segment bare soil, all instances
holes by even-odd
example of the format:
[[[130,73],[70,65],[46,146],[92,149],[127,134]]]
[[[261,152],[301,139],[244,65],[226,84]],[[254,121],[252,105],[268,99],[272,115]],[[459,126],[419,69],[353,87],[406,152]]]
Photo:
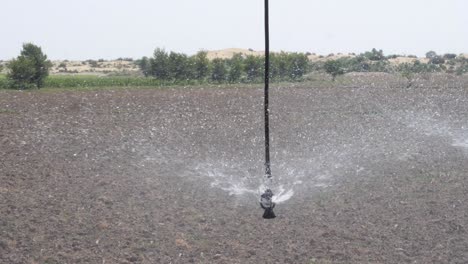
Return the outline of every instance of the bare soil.
[[[285,184],[294,189],[294,197],[276,207],[276,220],[263,220],[256,196],[252,194],[232,195],[213,184],[217,174],[229,167],[232,177],[243,177],[253,186],[262,181],[263,147],[262,88],[241,88],[113,89],[89,91],[0,91],[0,263],[468,263],[468,77],[430,76],[409,89],[387,76],[355,76],[349,84],[314,87],[307,84],[275,85],[271,92],[272,170],[277,184]]]

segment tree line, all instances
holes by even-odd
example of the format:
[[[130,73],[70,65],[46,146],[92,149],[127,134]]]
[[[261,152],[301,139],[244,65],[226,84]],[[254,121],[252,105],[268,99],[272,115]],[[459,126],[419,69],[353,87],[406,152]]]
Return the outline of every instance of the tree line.
[[[183,53],[171,52],[167,52],[163,49],[157,48],[151,58],[144,57],[136,62],[145,76],[167,81],[176,81],[197,80],[203,82],[207,81],[217,83],[258,82],[262,82],[264,75],[264,56],[259,56],[236,54],[231,58],[227,59],[216,58],[212,60],[208,59],[208,53],[205,51],[201,51],[191,57]],[[282,52],[270,54],[270,78],[274,81],[293,81],[302,79],[304,75],[308,72],[309,62],[306,54],[302,53],[291,53]]]
[[[410,56],[393,55],[385,56],[382,50],[371,49],[371,51],[365,52],[355,56],[341,58],[332,60],[328,60],[319,65],[315,65],[315,69],[319,71],[321,67],[326,72],[332,76],[333,80],[340,75],[351,72],[375,72],[398,73],[407,78],[415,74],[424,73],[430,73],[443,72],[453,74],[461,75],[468,72],[468,58],[449,53],[442,55],[438,55],[436,52],[432,51],[427,52],[425,57],[428,63],[424,63],[415,56],[408,55]],[[390,59],[394,59],[404,57],[414,59],[410,62],[398,63],[391,63]]]
[[[468,58],[454,54],[439,55],[433,51],[426,52],[427,63],[423,63],[415,56],[403,56],[395,55],[385,56],[382,50],[373,49],[358,55],[348,56],[332,60],[332,55],[322,60],[312,61],[308,59],[309,53],[291,53],[283,52],[270,54],[270,81],[298,81],[303,80],[306,74],[312,72],[324,72],[330,74],[333,81],[338,76],[350,72],[381,72],[398,73],[410,81],[415,74],[424,73],[442,72],[460,74],[468,73]],[[175,52],[167,52],[163,49],[157,48],[151,58],[145,57],[135,61],[144,76],[158,83],[193,83],[192,81],[200,83],[259,83],[263,81],[264,73],[264,56],[259,56],[236,54],[231,58],[225,59],[217,58],[210,60],[206,51],[201,51],[192,56]],[[41,48],[31,43],[25,43],[19,56],[7,63],[7,72],[8,86],[15,88],[24,89],[34,87],[38,88],[42,87],[52,65],[43,52]],[[411,62],[394,64],[391,59],[406,57],[412,58]]]

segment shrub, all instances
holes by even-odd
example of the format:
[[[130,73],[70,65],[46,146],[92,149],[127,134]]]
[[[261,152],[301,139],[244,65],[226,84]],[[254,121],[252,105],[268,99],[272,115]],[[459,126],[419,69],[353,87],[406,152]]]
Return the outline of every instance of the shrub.
[[[342,63],[338,60],[330,60],[326,62],[325,61],[324,67],[325,71],[332,76],[332,80],[335,81],[336,77],[345,73]]]
[[[98,62],[95,60],[87,60],[88,63],[91,67],[95,68],[99,66]]]
[[[150,75],[151,71],[151,67],[150,60],[146,56],[139,60],[138,60],[135,62],[140,69],[144,76],[147,77]]]
[[[425,56],[426,56],[427,59],[432,59],[436,57],[437,57],[437,53],[434,51],[431,51],[427,52]]]
[[[430,59],[429,63],[431,64],[435,64],[440,65],[438,64],[443,64],[445,63],[445,59],[442,57],[437,55],[431,58]]]
[[[457,75],[462,75],[466,73],[468,73],[468,60],[464,59],[465,60],[462,60],[460,64],[456,69],[456,71],[455,71]]]
[[[382,50],[378,50],[378,51],[374,48],[369,52],[365,52],[364,54],[360,54],[363,56],[368,59],[372,61],[378,61],[385,60],[386,58],[384,55]]]
[[[415,74],[439,72],[444,69],[443,65],[428,64],[422,63],[418,60],[417,60],[412,63],[405,63],[398,65],[398,66],[396,70],[402,75],[402,77],[406,78],[408,82],[407,88],[411,87],[413,84],[413,79],[415,75]]]
[[[448,54],[444,54],[443,57],[444,59],[449,60],[455,59],[457,56],[456,54],[446,53]]]

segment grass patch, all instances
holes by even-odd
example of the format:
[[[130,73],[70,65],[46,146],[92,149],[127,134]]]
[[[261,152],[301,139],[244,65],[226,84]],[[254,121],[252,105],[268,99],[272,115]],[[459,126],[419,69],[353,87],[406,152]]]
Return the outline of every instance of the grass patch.
[[[170,84],[168,84],[152,78],[137,77],[125,76],[105,76],[105,77],[90,75],[58,75],[54,76],[50,76],[46,79],[44,84],[44,88],[68,88],[105,87],[136,87],[151,87],[166,86]]]
[[[8,87],[8,85],[6,75],[2,74],[0,74],[0,89],[7,89]]]
[[[258,88],[263,87],[263,83],[218,83],[214,83],[203,81],[194,80],[176,81],[164,81],[152,78],[133,76],[108,76],[86,75],[50,75],[45,79],[44,86],[40,89],[45,92],[76,90],[86,90],[106,89],[125,88],[129,89],[138,88],[185,88],[189,87],[194,89],[201,88]],[[271,82],[271,87],[300,87],[304,86],[315,87],[331,87],[339,85],[348,85],[351,79],[344,77],[340,77],[334,82],[322,75],[309,75],[301,81],[291,82],[284,81],[278,82]],[[6,75],[0,75],[0,89],[13,89],[9,83]]]
[[[13,110],[0,108],[0,114],[16,114],[17,112]]]
[[[156,87],[179,86],[190,86],[198,84],[198,82],[189,80],[187,81],[179,81],[175,82],[163,81],[152,78],[129,76],[107,76],[85,75],[51,75],[46,78],[42,88],[67,88],[65,89],[74,88],[94,88],[117,87]],[[12,89],[9,84],[5,75],[0,75],[0,89]]]

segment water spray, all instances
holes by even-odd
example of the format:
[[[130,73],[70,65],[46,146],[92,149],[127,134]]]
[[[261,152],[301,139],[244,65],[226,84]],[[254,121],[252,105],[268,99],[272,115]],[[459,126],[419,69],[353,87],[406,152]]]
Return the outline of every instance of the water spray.
[[[270,165],[269,132],[269,66],[270,62],[269,57],[269,0],[265,0],[265,54],[265,74],[264,103],[265,137],[265,185],[267,186],[265,192],[261,196],[260,200],[260,204],[261,208],[265,210],[263,218],[268,219],[272,219],[276,217],[273,211],[275,204],[272,199],[274,194],[268,186],[272,179],[271,169]]]

